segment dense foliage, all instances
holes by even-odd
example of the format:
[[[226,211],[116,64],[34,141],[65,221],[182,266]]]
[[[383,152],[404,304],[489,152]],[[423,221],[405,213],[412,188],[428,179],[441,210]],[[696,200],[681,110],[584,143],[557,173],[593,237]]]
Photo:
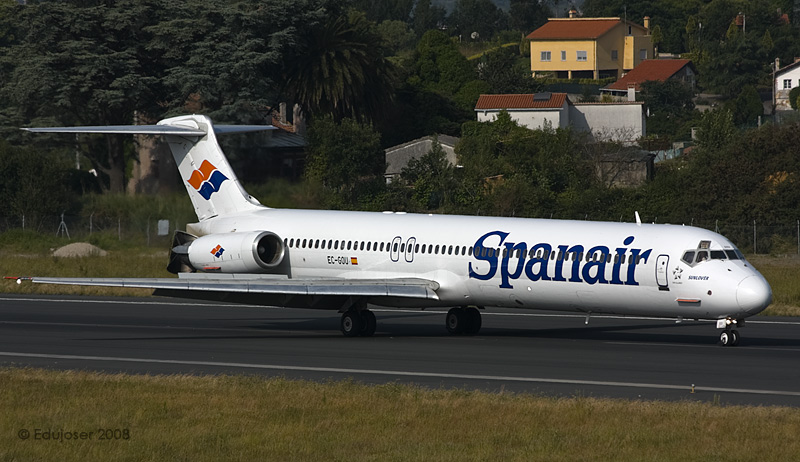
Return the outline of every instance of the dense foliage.
[[[430,0],[189,0],[185,2],[142,0],[19,3],[0,0],[0,130],[7,141],[0,150],[4,178],[0,188],[9,200],[1,213],[17,217],[26,210],[47,213],[70,207],[81,190],[121,191],[137,155],[129,139],[112,137],[81,137],[78,143],[99,175],[99,180],[69,172],[74,152],[51,149],[65,141],[23,135],[15,128],[31,124],[74,125],[146,123],[167,116],[191,112],[208,114],[218,122],[262,123],[280,102],[299,105],[309,123],[305,197],[298,199],[304,206],[611,220],[632,216],[634,209],[659,221],[738,222],[795,220],[800,213],[791,147],[797,145],[797,127],[791,124],[756,127],[776,57],[785,65],[800,54],[800,36],[789,0],[585,0],[584,16],[619,16],[639,24],[648,15],[659,50],[691,57],[699,73],[697,90],[723,95],[713,111],[702,113],[694,107],[695,93],[676,82],[645,82],[640,95],[649,113],[647,149],[668,149],[674,140],[688,140],[693,127],[697,129],[696,147],[689,156],[658,164],[654,181],[639,188],[618,189],[601,172],[607,158],[624,154],[631,148],[613,143],[589,143],[582,134],[561,128],[530,130],[515,123],[505,114],[492,123],[475,123],[474,104],[481,93],[532,93],[546,88],[531,77],[524,37],[554,14],[539,1],[511,0],[506,12],[488,0],[457,0],[449,13]],[[436,133],[460,137],[457,166],[446,161],[440,146],[413,162],[388,188],[384,181],[384,148]],[[43,164],[51,194],[42,193],[30,174]],[[36,204],[27,198],[33,195],[49,199]],[[55,184],[73,185],[52,194]]]

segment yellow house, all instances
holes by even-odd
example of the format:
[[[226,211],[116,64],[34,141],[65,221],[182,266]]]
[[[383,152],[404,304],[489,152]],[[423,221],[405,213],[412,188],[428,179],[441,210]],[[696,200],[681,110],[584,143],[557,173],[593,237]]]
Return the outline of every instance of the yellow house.
[[[645,17],[643,26],[626,21],[620,18],[571,18],[553,18],[527,36],[530,40],[531,60],[531,70],[534,77],[543,74],[554,74],[558,78],[588,78],[599,79],[609,77],[619,78],[622,74],[636,67],[642,60],[655,58],[649,27],[649,17]]]

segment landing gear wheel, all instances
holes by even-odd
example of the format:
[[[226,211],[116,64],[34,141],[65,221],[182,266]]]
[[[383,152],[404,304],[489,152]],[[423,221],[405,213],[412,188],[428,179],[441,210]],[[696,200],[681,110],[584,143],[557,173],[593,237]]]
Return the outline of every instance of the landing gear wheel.
[[[480,313],[478,309],[474,307],[469,307],[464,310],[464,313],[466,322],[464,328],[464,334],[469,335],[476,335],[480,331],[482,324],[482,318]]]
[[[735,346],[739,344],[740,336],[739,332],[736,330],[732,330],[731,333],[731,346]]]
[[[456,335],[463,333],[465,327],[466,321],[466,317],[464,309],[459,307],[454,307],[449,310],[446,317],[446,327],[449,333]]]
[[[356,310],[350,310],[342,314],[340,326],[342,333],[347,337],[354,337],[360,335],[363,328],[363,323],[361,315]]]
[[[360,312],[362,324],[360,335],[365,337],[369,337],[373,336],[376,330],[377,325],[376,316],[372,311],[368,310],[364,310]]]
[[[732,344],[731,334],[727,331],[723,331],[720,335],[720,344],[723,346],[728,346]]]

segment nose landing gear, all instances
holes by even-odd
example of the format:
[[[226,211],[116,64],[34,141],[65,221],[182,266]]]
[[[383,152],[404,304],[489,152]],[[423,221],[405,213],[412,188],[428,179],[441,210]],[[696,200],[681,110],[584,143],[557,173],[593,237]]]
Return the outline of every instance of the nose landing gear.
[[[720,333],[720,344],[723,346],[735,346],[739,344],[740,336],[739,332],[734,328],[744,326],[744,319],[739,319],[727,318],[718,320],[717,321],[717,328],[725,329]]]

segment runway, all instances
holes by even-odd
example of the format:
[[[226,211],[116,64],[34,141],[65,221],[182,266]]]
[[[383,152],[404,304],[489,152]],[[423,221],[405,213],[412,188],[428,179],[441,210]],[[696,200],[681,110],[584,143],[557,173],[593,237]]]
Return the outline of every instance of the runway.
[[[78,369],[133,373],[254,374],[316,380],[337,380],[349,378],[366,383],[404,382],[430,387],[478,389],[489,391],[521,391],[553,396],[590,396],[634,399],[693,400],[735,404],[800,406],[800,318],[755,317],[747,321],[739,347],[717,346],[718,333],[713,323],[612,317],[592,317],[587,327],[584,316],[546,312],[487,309],[483,314],[483,328],[479,336],[449,336],[444,327],[444,310],[412,311],[374,308],[378,321],[377,334],[370,338],[344,338],[339,331],[339,313],[333,312],[235,305],[216,305],[176,299],[150,298],[95,298],[1,295],[0,300],[0,365],[20,365],[58,369]]]

